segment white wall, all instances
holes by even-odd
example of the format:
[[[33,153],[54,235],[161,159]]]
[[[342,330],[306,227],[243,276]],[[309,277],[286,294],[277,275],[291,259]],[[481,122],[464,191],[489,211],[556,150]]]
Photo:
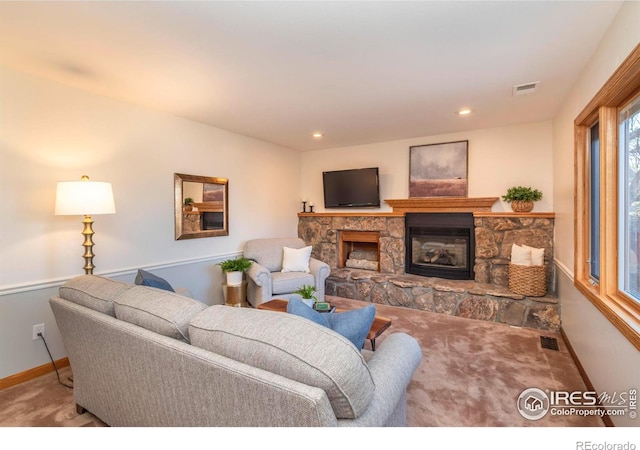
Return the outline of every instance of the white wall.
[[[322,179],[322,171],[370,167],[380,167],[381,208],[375,211],[391,211],[390,207],[383,200],[408,198],[409,173],[409,146],[465,140],[469,140],[468,177],[468,197],[501,197],[509,187],[517,185],[528,185],[543,191],[543,199],[534,205],[534,211],[553,211],[552,144],[552,121],[535,123],[394,141],[302,153],[302,194],[316,205],[316,211],[324,211]],[[493,211],[511,211],[509,205],[500,200],[493,207]],[[350,211],[373,211],[361,209],[354,209]]]
[[[639,389],[640,354],[629,342],[573,285],[574,217],[574,131],[573,122],[576,117],[633,49],[640,41],[640,2],[625,2],[598,47],[587,67],[576,84],[553,122],[554,188],[554,203],[556,212],[555,231],[556,258],[559,268],[559,291],[562,307],[562,322],[563,328],[595,388],[599,391],[613,392],[634,388]],[[633,421],[625,416],[611,418],[616,425],[638,425],[637,420]]]
[[[94,216],[95,273],[130,279],[138,267],[152,268],[167,277],[172,284],[191,288],[196,298],[209,304],[222,302],[222,290],[216,282],[216,262],[238,253],[247,239],[257,237],[297,235],[297,213],[299,209],[300,165],[299,152],[208,126],[81,91],[67,86],[2,68],[0,74],[0,312],[0,378],[47,363],[48,357],[31,339],[31,326],[46,319],[47,334],[54,342],[59,337],[49,314],[47,301],[53,285],[82,273],[82,217],[54,215],[56,181],[78,180],[83,173],[98,181],[113,183],[117,214]],[[229,178],[229,236],[175,241],[174,233],[173,174],[177,173]],[[53,343],[59,358],[65,354],[58,341]]]

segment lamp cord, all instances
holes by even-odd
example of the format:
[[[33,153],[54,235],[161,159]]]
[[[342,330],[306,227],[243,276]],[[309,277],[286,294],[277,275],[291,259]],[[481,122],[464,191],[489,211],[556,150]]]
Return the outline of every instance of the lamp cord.
[[[44,337],[42,333],[38,333],[37,336],[39,336],[42,340],[49,355],[52,364],[56,373],[58,382],[62,385],[68,388],[73,388],[73,385],[69,385],[64,383],[60,380],[60,376],[58,370],[50,352],[48,346]],[[72,378],[70,376],[69,380],[72,382]]]

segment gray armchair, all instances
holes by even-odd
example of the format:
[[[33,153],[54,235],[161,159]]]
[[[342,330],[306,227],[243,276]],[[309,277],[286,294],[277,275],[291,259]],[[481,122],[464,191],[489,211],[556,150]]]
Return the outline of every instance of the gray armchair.
[[[252,306],[256,307],[260,304],[275,298],[287,299],[298,295],[292,293],[304,285],[315,286],[318,301],[324,301],[325,293],[325,282],[330,273],[329,265],[312,257],[309,261],[309,273],[303,272],[282,272],[284,247],[299,249],[307,246],[301,238],[271,238],[246,241],[243,252],[245,257],[255,261],[247,272],[247,300]]]

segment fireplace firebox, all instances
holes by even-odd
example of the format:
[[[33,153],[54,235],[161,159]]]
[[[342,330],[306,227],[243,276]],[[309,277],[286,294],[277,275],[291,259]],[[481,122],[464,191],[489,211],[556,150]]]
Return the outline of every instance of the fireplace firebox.
[[[206,211],[202,213],[202,230],[209,230],[224,229],[224,212],[212,212]]]
[[[473,265],[475,257],[475,237],[473,213],[407,213],[405,217],[405,237],[406,263],[405,272],[418,275],[460,280],[470,280],[474,279]]]

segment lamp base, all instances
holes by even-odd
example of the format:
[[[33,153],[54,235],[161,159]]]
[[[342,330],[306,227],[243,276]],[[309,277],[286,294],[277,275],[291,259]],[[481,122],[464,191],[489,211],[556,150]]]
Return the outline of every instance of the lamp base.
[[[85,274],[93,274],[93,270],[95,267],[93,263],[93,259],[94,255],[92,250],[94,245],[92,238],[94,232],[92,228],[93,222],[90,215],[85,215],[83,220],[84,228],[82,234],[84,237],[84,243],[82,244],[85,248],[85,251],[83,257],[85,260],[84,271],[85,269]]]

